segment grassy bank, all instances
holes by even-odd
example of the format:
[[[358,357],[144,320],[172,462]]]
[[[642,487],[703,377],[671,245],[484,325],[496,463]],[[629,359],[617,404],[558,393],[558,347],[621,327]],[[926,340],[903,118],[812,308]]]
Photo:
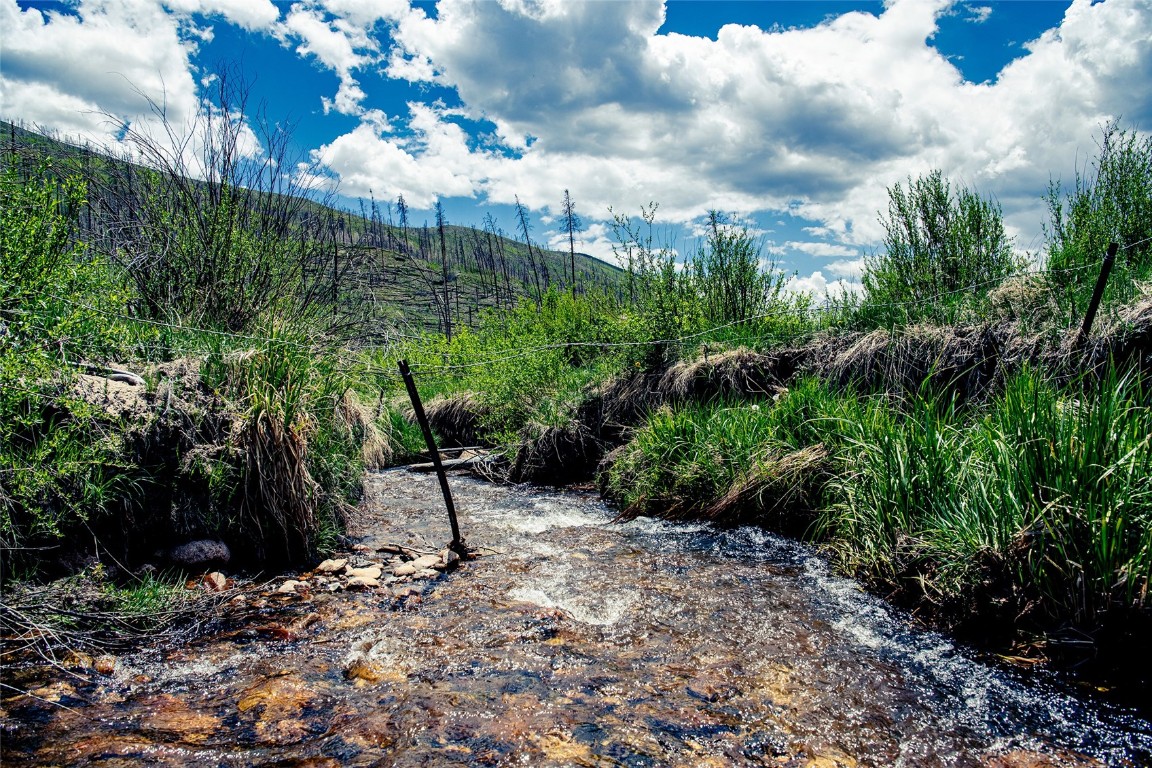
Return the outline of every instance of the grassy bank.
[[[165,552],[190,540],[209,539],[228,545],[235,568],[272,568],[313,559],[339,536],[345,511],[358,499],[364,466],[384,464],[401,443],[390,438],[393,413],[361,405],[362,366],[322,324],[285,309],[291,295],[236,329],[202,324],[178,314],[149,318],[128,273],[79,236],[77,213],[85,203],[86,184],[42,159],[8,163],[0,177],[0,242],[3,264],[0,286],[0,541],[5,579],[69,574],[99,555],[113,571],[125,577],[144,563],[166,565]]]

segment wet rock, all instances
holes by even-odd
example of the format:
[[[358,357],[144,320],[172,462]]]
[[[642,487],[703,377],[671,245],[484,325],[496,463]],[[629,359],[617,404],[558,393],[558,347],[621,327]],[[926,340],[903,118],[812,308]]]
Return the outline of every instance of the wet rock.
[[[344,677],[348,680],[367,683],[376,683],[385,678],[385,671],[378,662],[373,662],[361,656],[353,659],[344,670]]]
[[[411,564],[417,571],[432,568],[443,567],[444,563],[439,555],[424,555],[412,561]]]
[[[440,555],[442,566],[443,569],[447,571],[453,570],[458,564],[460,560],[460,555],[452,549],[445,549]]]
[[[411,576],[417,573],[418,569],[411,563],[404,563],[393,568],[393,574],[398,577]]]
[[[297,594],[300,589],[306,589],[307,586],[304,582],[296,580],[287,580],[277,588],[276,593],[281,594]]]
[[[294,636],[298,636],[309,627],[321,620],[320,614],[315,612],[311,612],[294,620],[287,628],[288,632]]]
[[[399,599],[404,599],[412,597],[419,597],[422,591],[418,588],[410,586],[405,586],[403,587],[398,587],[393,589],[393,596]]]
[[[429,568],[427,569],[420,570],[413,574],[412,578],[417,579],[433,579],[437,578],[441,575],[440,571]]]
[[[375,580],[379,578],[382,574],[382,568],[375,566],[359,568],[345,567],[345,574],[352,578],[361,578]]]
[[[353,576],[346,581],[345,586],[350,589],[362,589],[379,587],[380,583],[378,579],[364,576]]]
[[[94,659],[93,666],[96,672],[102,675],[110,676],[114,673],[117,661],[115,657],[109,654],[102,654]]]
[[[173,738],[188,744],[198,745],[206,741],[220,726],[219,719],[213,715],[191,709],[188,704],[175,696],[168,694],[161,694],[145,699],[141,702],[144,713],[141,724],[147,729],[169,738]]]
[[[219,571],[214,571],[203,575],[202,582],[205,587],[212,591],[218,592],[227,589],[227,577]]]
[[[334,573],[344,569],[348,562],[348,558],[342,558],[338,559],[329,559],[325,560],[317,566],[316,571],[323,573]]]
[[[229,547],[222,541],[208,539],[191,541],[169,550],[165,553],[166,559],[174,565],[190,570],[204,569],[214,566],[221,566],[229,563],[231,559],[231,553]]]

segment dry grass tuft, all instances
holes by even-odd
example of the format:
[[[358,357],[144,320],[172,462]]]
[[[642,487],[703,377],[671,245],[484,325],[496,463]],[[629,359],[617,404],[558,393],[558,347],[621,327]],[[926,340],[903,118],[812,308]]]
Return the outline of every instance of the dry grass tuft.
[[[813,511],[818,503],[819,489],[827,470],[828,452],[822,445],[814,445],[783,455],[769,453],[760,458],[746,478],[704,509],[700,516],[724,525],[755,523],[774,531],[796,536],[803,535],[813,519]]]
[[[487,444],[483,437],[482,421],[487,414],[487,410],[473,392],[461,392],[449,397],[436,397],[425,406],[425,412],[430,425],[440,439],[440,447],[466,447]]]
[[[379,429],[373,416],[372,408],[362,403],[352,390],[348,390],[338,402],[336,410],[336,420],[345,426],[357,441],[361,442],[361,457],[367,469],[381,469],[390,465],[394,452],[391,442]]]
[[[988,296],[992,316],[995,322],[1027,321],[1034,326],[1059,326],[1062,322],[1062,313],[1055,299],[1055,293],[1047,275],[1042,274],[1023,274],[1007,278],[991,291]]]
[[[295,425],[285,426],[283,419],[266,411],[259,411],[242,423],[234,440],[246,458],[246,484],[243,502],[244,527],[256,533],[254,540],[259,548],[275,544],[283,547],[283,552],[261,552],[261,559],[280,562],[302,561],[312,555],[312,542],[319,526],[317,511],[320,489],[307,468],[307,439]],[[269,522],[277,528],[275,532],[264,530]]]
[[[659,383],[658,392],[663,401],[705,400],[717,397],[769,397],[778,393],[781,388],[776,376],[776,359],[741,347],[706,359],[679,363],[666,370]]]

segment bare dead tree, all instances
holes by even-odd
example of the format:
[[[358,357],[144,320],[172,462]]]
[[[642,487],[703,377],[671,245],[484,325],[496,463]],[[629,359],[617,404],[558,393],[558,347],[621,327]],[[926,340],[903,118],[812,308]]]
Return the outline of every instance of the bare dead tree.
[[[447,341],[451,341],[452,332],[451,323],[451,307],[449,299],[449,269],[445,230],[445,217],[441,201],[437,200],[435,210],[441,256],[442,276],[443,305],[442,329]]]
[[[527,219],[527,211],[520,202],[517,195],[515,198],[515,208],[517,217],[526,246],[528,259],[532,274],[535,291],[533,297],[537,305],[541,303],[547,279],[544,280],[544,286],[541,282],[541,270],[533,253],[533,249],[530,237],[530,225]]]
[[[317,286],[337,252],[332,246],[333,237],[310,212],[331,199],[331,193],[318,194],[308,186],[317,169],[308,165],[300,175],[284,170],[297,168],[302,157],[292,151],[291,126],[268,120],[262,108],[249,110],[249,87],[236,69],[224,68],[218,71],[213,103],[204,102],[188,124],[179,126],[170,118],[163,103],[148,99],[156,131],[111,115],[139,162],[102,163],[88,178],[95,229],[102,234],[92,242],[121,264],[138,291],[141,314],[155,319],[176,319],[193,325],[244,331],[259,317],[274,310],[281,316],[305,317],[332,295]],[[341,270],[337,264],[331,278],[338,283]]]
[[[576,276],[574,242],[574,232],[582,225],[576,213],[574,204],[567,189],[565,189],[562,210],[570,247],[571,281],[571,295],[574,300],[576,296]]]

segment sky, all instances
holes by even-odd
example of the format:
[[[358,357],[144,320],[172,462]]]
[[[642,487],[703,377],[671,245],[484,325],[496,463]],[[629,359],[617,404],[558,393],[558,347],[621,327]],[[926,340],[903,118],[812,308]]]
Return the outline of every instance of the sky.
[[[479,225],[488,212],[507,233],[516,230],[512,204],[518,199],[531,212],[533,241],[566,248],[558,215],[567,189],[582,220],[577,249],[613,261],[612,213],[637,215],[645,204],[658,203],[659,236],[683,254],[697,247],[707,211],[718,210],[759,237],[765,262],[794,275],[792,287],[819,295],[858,287],[865,257],[881,249],[888,187],[938,168],[948,179],[999,201],[1018,250],[1038,258],[1043,249],[1044,195],[1051,180],[1067,184],[1087,170],[1103,125],[1112,119],[1131,129],[1152,129],[1152,0],[895,0],[663,1],[571,0],[296,0],[75,0],[67,2],[0,0],[0,116],[120,150],[119,120],[145,131],[157,129],[146,99],[163,104],[173,125],[185,125],[210,95],[221,67],[237,67],[251,87],[249,106],[291,129],[298,162],[283,172],[335,183],[342,202],[355,211],[370,196],[386,210],[402,194],[419,224],[440,199],[451,223]],[[254,131],[247,151],[262,152]]]

